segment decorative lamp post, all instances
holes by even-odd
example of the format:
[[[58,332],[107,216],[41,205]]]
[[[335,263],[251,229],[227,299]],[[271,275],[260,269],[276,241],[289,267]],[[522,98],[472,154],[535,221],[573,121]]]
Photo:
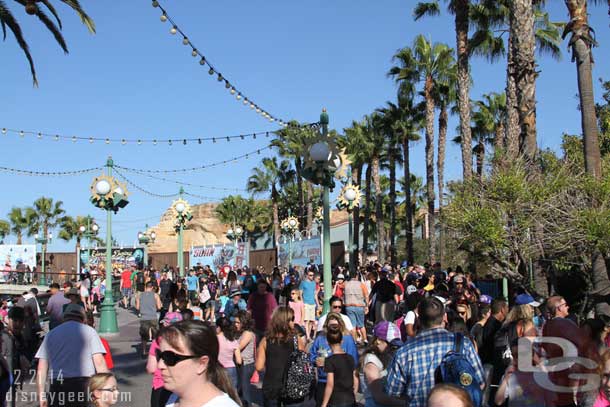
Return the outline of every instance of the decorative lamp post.
[[[148,232],[149,227],[147,223],[145,227],[145,232],[138,232],[138,240],[140,244],[144,246],[144,257],[143,262],[144,268],[148,268],[148,245],[154,242],[156,238],[156,234],[154,231]]]
[[[324,313],[328,312],[329,308],[329,301],[332,294],[331,252],[330,231],[330,208],[329,199],[330,191],[335,185],[334,178],[338,170],[345,166],[345,158],[338,150],[334,139],[328,135],[328,131],[329,117],[324,108],[320,116],[320,121],[316,127],[318,130],[317,135],[310,140],[305,151],[303,176],[314,184],[323,186],[323,232],[322,236],[323,240],[323,276],[325,284],[324,305]]]
[[[46,245],[52,241],[52,233],[50,232],[45,235],[40,229],[40,232],[35,234],[34,236],[36,243],[40,244],[42,249],[41,260],[41,275],[39,281],[39,285],[44,286],[47,284],[46,280],[45,269]]]
[[[182,198],[184,191],[181,186],[179,193],[181,197],[173,202],[171,207],[176,219],[176,230],[178,233],[178,264],[180,277],[184,277],[184,267],[183,244],[183,232],[186,222],[190,221],[193,217],[190,206],[187,201]]]
[[[288,242],[288,268],[290,271],[292,260],[292,243],[295,237],[295,236],[299,235],[299,222],[297,218],[293,216],[291,211],[289,208],[288,213],[288,218],[284,219],[280,224],[281,229],[285,233],[280,237],[284,239],[284,242]]]
[[[349,264],[350,276],[353,276],[355,272],[355,261],[353,240],[353,216],[352,214],[354,209],[359,206],[361,198],[361,193],[358,186],[351,183],[351,170],[348,170],[347,175],[347,182],[343,187],[338,198],[337,208],[347,210],[348,214],[348,246]]]
[[[237,242],[239,242],[245,232],[241,226],[236,226],[234,222],[233,227],[228,228],[227,234],[227,238],[233,242],[235,246],[237,246]]]
[[[87,216],[87,225],[82,225],[79,227],[79,231],[82,237],[87,238],[88,242],[87,251],[87,261],[90,262],[90,251],[92,244],[92,240],[97,234],[99,230],[99,226],[95,222],[90,216]],[[80,276],[80,250],[79,250],[77,262],[77,271]]]
[[[129,203],[127,199],[128,193],[126,186],[112,176],[113,160],[109,157],[106,164],[108,174],[95,177],[90,188],[91,195],[90,200],[93,205],[101,209],[106,211],[107,217],[106,242],[106,290],[104,300],[101,305],[101,319],[99,327],[99,333],[118,333],[118,326],[112,287],[112,212],[117,213],[119,209],[123,208]]]

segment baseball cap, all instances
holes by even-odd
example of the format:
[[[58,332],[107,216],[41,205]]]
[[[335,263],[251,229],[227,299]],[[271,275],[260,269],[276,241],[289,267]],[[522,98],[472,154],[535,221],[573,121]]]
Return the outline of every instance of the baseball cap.
[[[536,301],[535,300],[531,295],[527,294],[521,294],[516,297],[515,301],[516,305],[529,305],[533,307],[538,307],[541,303]]]
[[[393,345],[398,346],[402,345],[401,336],[399,328],[394,323],[387,321],[382,321],[374,326],[373,332],[375,337],[383,340]]]
[[[413,293],[417,292],[417,287],[413,285],[408,285],[406,288],[407,295],[413,294]]]
[[[83,321],[84,321],[85,317],[84,313],[84,309],[81,305],[75,304],[68,304],[65,309],[63,313],[63,317],[64,319],[73,318],[77,318]]]
[[[492,297],[484,294],[480,296],[479,301],[480,304],[491,304],[492,300]]]

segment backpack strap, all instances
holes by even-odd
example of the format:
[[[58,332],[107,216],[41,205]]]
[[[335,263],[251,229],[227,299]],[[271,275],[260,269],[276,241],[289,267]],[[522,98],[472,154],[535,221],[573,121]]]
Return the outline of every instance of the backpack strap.
[[[458,353],[462,353],[463,341],[463,334],[459,333],[455,333],[454,340],[455,338],[455,352]]]

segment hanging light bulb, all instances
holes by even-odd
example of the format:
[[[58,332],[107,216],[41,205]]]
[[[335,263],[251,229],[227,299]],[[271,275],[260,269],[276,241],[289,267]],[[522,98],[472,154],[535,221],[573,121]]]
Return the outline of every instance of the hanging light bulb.
[[[213,68],[210,68],[208,72],[210,74],[208,75],[213,75],[215,71],[214,70]]]
[[[244,135],[240,135],[241,140],[244,140],[245,136]]]
[[[183,139],[183,145],[186,145],[187,143],[186,139]]]
[[[167,17],[165,13],[163,13],[160,18],[161,23],[162,22],[166,22],[167,21]]]
[[[143,144],[142,143],[142,142],[139,138],[137,141],[138,146],[139,145]]]
[[[230,84],[226,79],[225,82],[225,88],[228,88],[226,89],[230,88]]]
[[[251,109],[255,109],[255,107],[254,103],[250,103],[250,107]]]
[[[73,136],[72,138],[72,142],[75,143],[77,140],[76,136]]]
[[[22,129],[19,133],[20,137],[24,137],[24,132]]]
[[[231,93],[232,95],[236,93],[234,92],[236,92],[234,87],[231,87],[230,91],[230,95]]]
[[[94,140],[93,139],[91,136],[89,139],[89,142],[92,144]]]
[[[201,57],[200,62],[199,60],[200,65],[203,65],[201,66],[205,65],[206,61],[204,57]]]
[[[6,128],[2,128],[2,134],[6,134],[7,133],[7,129]]]
[[[110,144],[110,140],[107,138],[106,137],[105,142],[106,144]]]
[[[156,8],[160,5],[159,4],[157,0],[153,0],[152,2],[152,6],[155,8]]]
[[[39,132],[37,135],[38,140],[39,139],[42,139],[42,133]]]
[[[236,97],[238,101],[239,100],[242,98],[241,93],[238,93]]]
[[[170,34],[175,35],[177,32],[177,26],[174,25],[170,30]]]
[[[172,144],[172,140],[170,140],[172,139],[168,140],[169,145],[171,146]]]
[[[157,141],[155,138],[153,141],[153,145],[157,145]]]
[[[245,105],[247,105],[249,102],[247,98],[244,98],[243,103]]]
[[[252,136],[253,136],[253,139],[256,139],[257,136],[255,132]]]
[[[217,79],[220,83],[223,79],[223,78],[221,74],[219,73],[217,77]]]
[[[185,46],[188,45],[189,45],[189,39],[186,37],[184,37],[182,42],[184,46],[185,44]]]
[[[229,141],[230,143],[230,137],[228,136],[226,138],[228,143]]]
[[[193,49],[191,54],[193,57],[197,57],[198,56],[198,52],[197,49]]]
[[[261,109],[257,107],[256,110],[257,113],[260,113],[261,111]]]
[[[216,138],[211,139],[213,140],[213,143],[216,143]]]
[[[202,141],[200,137],[198,140],[198,144],[202,144]]]
[[[124,139],[122,139],[121,142],[122,145],[125,145],[126,144],[126,140]]]

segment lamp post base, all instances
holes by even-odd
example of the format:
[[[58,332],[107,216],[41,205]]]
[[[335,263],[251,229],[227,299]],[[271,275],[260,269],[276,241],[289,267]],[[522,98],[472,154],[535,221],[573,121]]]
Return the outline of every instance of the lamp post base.
[[[114,302],[112,298],[106,298],[101,305],[101,315],[100,322],[98,330],[99,333],[118,333],[119,331],[116,311]]]

